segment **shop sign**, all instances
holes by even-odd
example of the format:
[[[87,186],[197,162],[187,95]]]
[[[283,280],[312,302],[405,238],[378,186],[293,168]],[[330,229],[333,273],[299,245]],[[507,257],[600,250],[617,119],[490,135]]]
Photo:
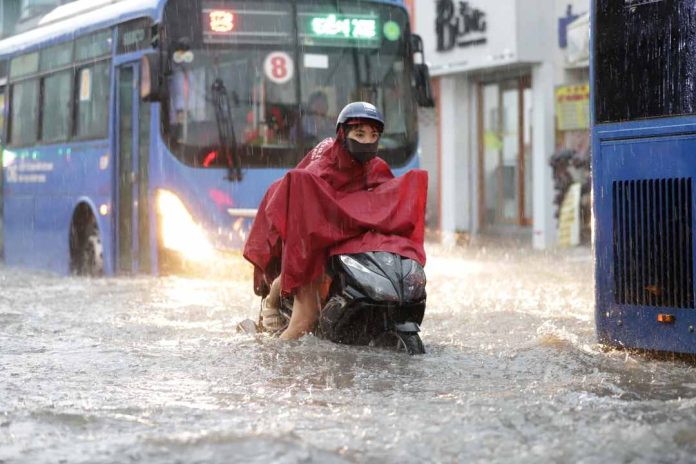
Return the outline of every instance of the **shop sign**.
[[[454,49],[486,44],[487,40],[486,33],[487,29],[486,16],[485,12],[471,5],[469,1],[438,0],[436,4],[436,21],[437,51],[448,51]]]
[[[510,65],[536,63],[544,61],[555,50],[548,46],[549,32],[537,24],[550,24],[555,14],[553,10],[546,7],[547,0],[414,0],[416,32],[422,36],[425,52],[432,77],[471,71],[498,68]],[[540,21],[529,21],[529,12],[532,8]]]
[[[561,86],[556,88],[555,97],[557,128],[560,131],[575,130],[584,130],[589,129],[589,96],[590,98],[589,83],[583,85]]]

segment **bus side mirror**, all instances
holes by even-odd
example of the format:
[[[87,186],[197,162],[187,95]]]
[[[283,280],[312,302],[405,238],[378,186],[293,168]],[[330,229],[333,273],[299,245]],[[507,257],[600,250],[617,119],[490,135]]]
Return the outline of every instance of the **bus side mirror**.
[[[140,96],[143,101],[159,101],[161,97],[161,84],[160,61],[159,53],[154,52],[143,54],[140,60]]]
[[[426,107],[434,107],[434,101],[428,66],[425,62],[422,38],[418,35],[412,33],[411,38],[411,49],[414,59],[412,84],[415,91],[416,100],[419,106]],[[420,63],[416,62],[415,56],[420,53]]]
[[[419,106],[426,107],[434,107],[434,101],[428,66],[425,64],[414,64],[413,76],[416,100]]]

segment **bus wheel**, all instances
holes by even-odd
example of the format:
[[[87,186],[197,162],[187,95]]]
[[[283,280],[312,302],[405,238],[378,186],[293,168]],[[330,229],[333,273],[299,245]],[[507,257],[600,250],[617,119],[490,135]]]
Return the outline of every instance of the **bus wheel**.
[[[104,273],[103,248],[98,228],[95,217],[89,212],[81,214],[76,214],[71,229],[70,247],[71,249],[71,269],[74,274],[85,276],[102,276]]]

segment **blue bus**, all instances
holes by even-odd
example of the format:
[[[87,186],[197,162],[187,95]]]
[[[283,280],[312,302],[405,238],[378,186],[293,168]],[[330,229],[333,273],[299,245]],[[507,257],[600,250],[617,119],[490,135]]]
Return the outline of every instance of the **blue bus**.
[[[696,312],[694,304],[694,203],[693,178],[696,172],[696,0],[595,0],[593,4],[591,49],[594,242],[596,265],[596,327],[599,341],[614,346],[679,353],[696,353]]]
[[[320,140],[335,133],[335,118],[344,104],[357,99],[375,102],[388,119],[379,152],[399,174],[417,165],[417,106],[433,104],[421,38],[411,33],[407,11],[401,1],[239,0],[81,0],[60,6],[42,18],[35,29],[0,41],[0,96],[2,143],[2,195],[3,251],[5,263],[68,274],[101,275],[168,272],[188,263],[205,265],[229,251],[240,250],[264,191]]]

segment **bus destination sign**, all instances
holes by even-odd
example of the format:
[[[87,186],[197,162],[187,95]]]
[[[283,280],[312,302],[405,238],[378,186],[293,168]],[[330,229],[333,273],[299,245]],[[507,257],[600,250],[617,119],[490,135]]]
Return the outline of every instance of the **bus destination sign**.
[[[332,14],[326,16],[311,17],[310,21],[310,30],[313,35],[323,37],[331,37],[360,40],[363,39],[369,40],[375,38],[377,34],[377,21],[373,18],[362,18],[339,16]]]
[[[252,11],[239,8],[203,8],[202,15],[203,38],[205,43],[287,43],[291,36],[292,26],[290,11],[279,10]]]
[[[208,12],[207,18],[209,25],[209,31],[215,33],[228,33],[234,31],[235,21],[235,16],[234,12],[227,10],[212,10]]]
[[[370,15],[347,15],[330,13],[332,14],[304,14],[304,31],[305,41],[309,43],[340,46],[348,42],[370,46],[378,46],[380,42],[379,23],[377,17]]]

